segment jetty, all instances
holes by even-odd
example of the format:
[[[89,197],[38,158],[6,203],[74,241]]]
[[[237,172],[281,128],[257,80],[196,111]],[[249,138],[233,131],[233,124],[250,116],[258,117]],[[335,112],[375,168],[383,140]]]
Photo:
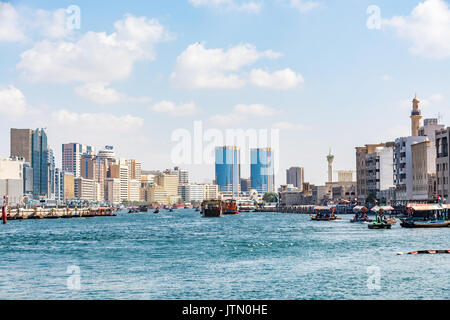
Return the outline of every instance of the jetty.
[[[29,209],[23,208],[15,208],[17,209],[9,208],[6,209],[6,216],[7,220],[29,220],[52,219],[84,218],[101,217],[112,217],[117,216],[114,208],[105,207],[95,208],[42,208],[37,207]]]

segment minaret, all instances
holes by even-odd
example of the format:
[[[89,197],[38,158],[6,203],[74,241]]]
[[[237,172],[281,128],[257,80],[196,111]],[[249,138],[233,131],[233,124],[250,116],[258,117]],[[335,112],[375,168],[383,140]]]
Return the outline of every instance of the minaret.
[[[411,119],[412,131],[411,135],[414,136],[418,136],[418,132],[419,130],[420,124],[422,117],[419,105],[420,103],[421,102],[417,99],[417,95],[415,95],[415,97],[413,101],[413,109],[411,115]]]
[[[328,182],[331,183],[333,182],[333,163],[335,156],[331,154],[331,150],[330,148],[330,152],[328,156],[327,155],[328,167]]]

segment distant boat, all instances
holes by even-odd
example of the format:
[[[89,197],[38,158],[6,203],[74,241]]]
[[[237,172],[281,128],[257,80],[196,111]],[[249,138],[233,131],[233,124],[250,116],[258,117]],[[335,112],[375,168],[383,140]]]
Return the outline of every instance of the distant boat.
[[[446,228],[450,227],[450,221],[407,221],[406,219],[402,219],[401,227],[406,228]]]
[[[212,200],[208,201],[203,201],[202,206],[201,212],[203,217],[221,217],[223,216],[222,201],[218,200]]]
[[[155,214],[159,214],[160,212],[159,208],[158,210],[157,208],[154,212]]]
[[[342,220],[342,219],[336,216],[334,212],[335,212],[335,208],[334,207],[328,208],[330,207],[322,207],[318,206],[314,208],[314,215],[310,215],[312,221],[335,221]]]
[[[228,200],[222,202],[222,211],[223,215],[238,215],[239,213],[236,201],[234,200]]]

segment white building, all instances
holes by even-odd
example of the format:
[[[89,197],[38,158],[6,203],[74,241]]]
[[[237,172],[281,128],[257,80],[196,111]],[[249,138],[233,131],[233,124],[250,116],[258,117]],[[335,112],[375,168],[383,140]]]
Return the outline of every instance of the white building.
[[[219,188],[219,186],[214,184],[205,184],[204,187],[204,200],[216,200],[220,199]]]
[[[8,158],[2,158],[0,161],[0,196],[2,201],[4,196],[7,196],[9,205],[18,205],[23,203],[23,192],[24,188],[23,177],[23,167],[24,163],[23,160],[14,159]]]
[[[99,185],[98,183],[93,180],[89,179],[80,178],[76,178],[74,181],[74,186],[75,198],[82,200],[94,202],[98,201]]]
[[[396,186],[396,199],[405,201],[413,199],[413,177],[412,156],[411,145],[422,142],[427,141],[428,138],[423,136],[411,136],[409,137],[404,137],[396,139],[395,143],[394,152],[394,182]]]
[[[129,179],[129,184],[128,193],[129,191],[128,197],[128,201],[136,202],[140,201],[140,181],[135,179],[131,179],[130,181]]]
[[[368,195],[372,195],[378,198],[381,191],[385,191],[395,187],[394,182],[394,173],[393,152],[393,148],[389,147],[376,147],[374,152],[366,155],[366,171],[366,177],[367,191]]]
[[[436,151],[435,144],[430,140],[414,144],[412,146],[412,157],[413,179],[413,200],[423,200],[421,201],[433,200],[435,187],[436,169]]]

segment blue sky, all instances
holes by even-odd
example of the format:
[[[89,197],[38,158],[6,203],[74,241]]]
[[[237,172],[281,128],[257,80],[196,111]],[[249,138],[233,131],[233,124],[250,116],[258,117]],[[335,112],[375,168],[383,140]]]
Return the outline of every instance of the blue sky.
[[[119,156],[141,160],[145,169],[163,169],[171,166],[172,131],[182,128],[192,131],[194,121],[202,120],[206,128],[226,129],[231,128],[280,129],[279,172],[276,183],[285,183],[284,170],[291,166],[304,166],[307,180],[320,185],[327,179],[326,156],[330,147],[336,156],[335,170],[355,169],[354,147],[409,135],[410,102],[416,92],[421,100],[424,117],[436,117],[439,112],[445,125],[450,123],[448,96],[450,60],[450,11],[446,0],[365,1],[361,0],[332,1],[258,0],[204,0],[130,1],[22,1],[0,2],[0,122],[1,155],[9,155],[9,127],[46,127],[59,163],[61,143],[80,142],[97,146],[114,145]],[[64,10],[72,4],[81,9],[81,29],[65,31]],[[212,165],[181,165],[191,171],[192,179],[199,182],[215,178]],[[367,7],[377,5],[381,12],[381,29],[369,29],[366,24],[368,18]],[[243,176],[249,175],[249,168],[243,168]],[[65,55],[73,57],[68,63]]]

